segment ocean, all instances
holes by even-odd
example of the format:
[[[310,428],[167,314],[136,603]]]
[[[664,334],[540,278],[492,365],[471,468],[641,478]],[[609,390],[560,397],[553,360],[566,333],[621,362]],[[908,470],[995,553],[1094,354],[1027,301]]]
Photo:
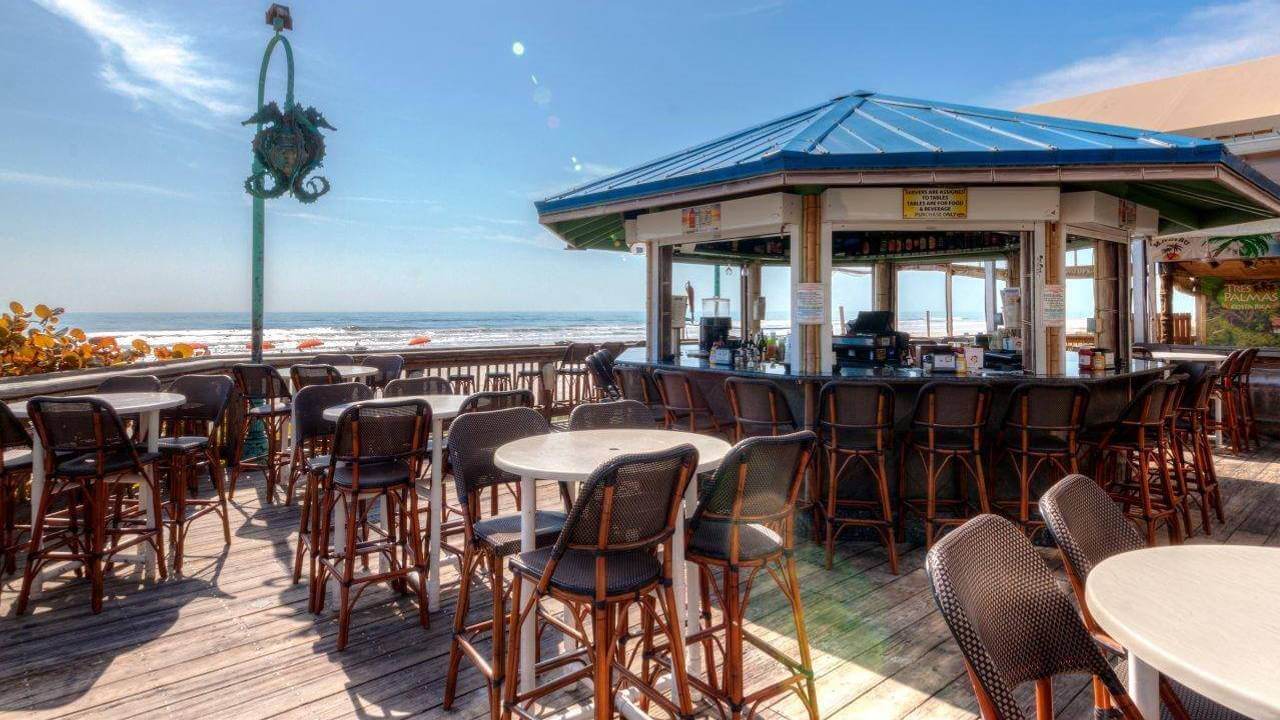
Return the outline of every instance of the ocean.
[[[569,340],[592,342],[644,340],[644,315],[642,311],[555,312],[268,312],[265,317],[265,336],[278,353],[292,351],[304,340],[319,340],[326,351],[348,351],[408,348],[410,340],[420,335],[431,338],[427,347],[466,347],[551,344]],[[140,338],[154,346],[181,343],[204,343],[212,354],[244,353],[250,338],[248,313],[197,312],[170,313],[67,312],[63,317],[63,326],[80,328],[92,336],[111,335],[122,343]],[[917,336],[925,335],[924,314],[909,313],[899,320],[898,328]],[[955,317],[953,325],[957,334],[981,332],[985,326],[981,318]],[[784,334],[789,326],[786,316],[766,318],[764,331]],[[931,313],[930,329],[935,336],[944,333],[943,312]],[[685,337],[696,337],[696,326],[689,325]]]

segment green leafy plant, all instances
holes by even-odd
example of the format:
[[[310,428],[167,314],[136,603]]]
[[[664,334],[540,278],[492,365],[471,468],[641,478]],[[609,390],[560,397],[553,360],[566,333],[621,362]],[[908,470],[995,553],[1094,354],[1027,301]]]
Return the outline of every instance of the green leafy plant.
[[[87,337],[82,329],[59,326],[64,309],[38,304],[30,312],[20,303],[14,301],[9,304],[9,312],[0,313],[0,376],[19,376],[90,367],[102,367],[129,363],[146,356],[153,351],[143,340],[135,340],[126,347],[121,347],[114,337]]]

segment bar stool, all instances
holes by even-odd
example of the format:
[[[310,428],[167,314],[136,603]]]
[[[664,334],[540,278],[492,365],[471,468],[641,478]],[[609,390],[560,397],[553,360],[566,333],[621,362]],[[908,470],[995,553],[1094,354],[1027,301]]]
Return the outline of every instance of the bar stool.
[[[378,373],[370,380],[370,384],[376,389],[384,388],[390,382],[400,377],[403,371],[404,363],[404,358],[396,354],[379,355],[366,356],[363,361],[364,365],[377,369]]]
[[[455,372],[447,375],[448,380],[456,390],[458,394],[470,395],[476,391],[474,372]]]
[[[1221,433],[1223,439],[1233,452],[1242,452],[1244,445],[1243,426],[1239,407],[1240,397],[1236,383],[1236,370],[1240,363],[1245,349],[1236,349],[1229,353],[1218,368],[1219,376],[1213,392],[1221,404],[1221,417],[1215,420],[1211,419],[1210,431]]]
[[[106,566],[117,553],[146,543],[157,556],[158,576],[163,580],[167,575],[159,488],[154,471],[159,454],[138,450],[111,405],[91,397],[33,397],[28,403],[28,411],[44,450],[44,457],[36,460],[45,463],[46,477],[33,517],[30,542],[16,614],[25,614],[34,578],[51,562],[80,562],[91,583],[91,608],[95,614],[102,611]],[[152,527],[140,500],[126,507],[123,490],[137,483],[149,488],[150,514],[156,520]],[[66,502],[65,522],[56,527],[47,522],[55,500]]]
[[[515,407],[501,410],[459,416],[453,425],[449,449],[457,495],[460,500],[464,539],[459,594],[455,612],[443,704],[444,709],[451,710],[455,697],[460,663],[464,654],[485,679],[489,695],[490,717],[497,718],[501,715],[501,692],[506,666],[506,631],[508,586],[504,579],[505,559],[519,552],[521,544],[521,516],[515,512],[481,519],[481,493],[487,489],[496,492],[498,486],[518,484],[519,477],[496,468],[493,462],[494,451],[502,445],[522,438],[551,433],[550,423],[539,413],[530,407]],[[472,581],[483,575],[488,575],[492,599],[491,618],[468,625],[467,618],[471,606]],[[565,513],[538,510],[535,515],[535,540],[539,548],[549,546],[559,535],[565,523]],[[485,634],[491,639],[491,650],[487,658],[477,646]]]
[[[295,584],[300,582],[304,555],[309,559],[308,581],[314,584],[318,575],[319,538],[321,525],[320,510],[322,504],[321,489],[322,479],[329,467],[335,423],[322,417],[325,410],[336,405],[372,399],[374,394],[371,388],[359,382],[345,382],[329,385],[314,385],[303,388],[293,397],[291,423],[292,437],[292,453],[286,503],[292,503],[294,485],[299,478],[304,479],[299,512],[299,540],[295,550],[294,566],[292,579]],[[314,610],[314,595],[309,600],[309,609]]]
[[[1251,390],[1251,375],[1259,350],[1255,347],[1249,347],[1242,352],[1239,362],[1234,369],[1233,384],[1238,397],[1237,404],[1241,428],[1241,433],[1246,449],[1256,449],[1260,446],[1257,426]]]
[[[1171,418],[1177,406],[1182,376],[1155,380],[1142,387],[1115,421],[1092,427],[1083,434],[1082,443],[1093,447],[1095,460],[1094,479],[1109,492],[1114,501],[1121,504],[1129,517],[1144,524],[1148,545],[1155,545],[1155,528],[1162,522],[1167,525],[1171,543],[1181,543],[1180,502],[1171,468],[1172,458]]]
[[[1173,436],[1176,457],[1182,464],[1182,471],[1185,482],[1184,523],[1190,535],[1191,522],[1189,512],[1189,501],[1193,495],[1198,496],[1202,525],[1206,536],[1211,535],[1211,511],[1216,515],[1220,523],[1225,522],[1224,514],[1209,437],[1209,422],[1211,415],[1211,396],[1218,379],[1217,370],[1198,363],[1188,363],[1175,367],[1175,374],[1188,374],[1188,389],[1182,393],[1176,412]]]
[[[898,574],[898,560],[893,532],[894,523],[886,460],[893,448],[893,433],[895,393],[892,387],[883,383],[844,381],[833,381],[824,385],[819,393],[817,426],[826,466],[826,492],[818,502],[825,526],[825,566],[830,571],[837,537],[848,527],[867,527],[875,529],[886,549],[891,572]],[[862,468],[871,474],[874,498],[841,496],[841,478],[848,479],[857,468]]]
[[[0,577],[16,571],[16,556],[21,544],[19,540],[22,533],[16,523],[17,508],[32,470],[32,440],[25,426],[4,403],[0,403],[0,524],[0,553],[3,557],[0,563]]]
[[[900,446],[898,472],[901,509],[898,518],[900,538],[908,513],[913,513],[923,518],[927,548],[933,547],[936,531],[965,523],[971,503],[969,479],[977,490],[979,512],[990,512],[987,486],[982,455],[986,425],[989,418],[992,390],[989,384],[962,381],[928,382],[919,391],[911,422],[911,431]],[[914,451],[925,472],[925,497],[909,497],[907,491],[907,459]],[[938,498],[938,481],[948,467],[952,465],[957,498]],[[951,517],[938,516],[939,509],[951,509],[959,514]]]
[[[652,429],[654,424],[653,416],[649,408],[642,403],[632,400],[616,400],[606,402],[592,403],[580,405],[571,412],[568,427],[570,431],[601,429]]]
[[[584,360],[591,379],[592,399],[596,401],[609,400],[616,400],[621,397],[621,393],[616,383],[612,370],[611,357],[607,351],[602,350],[591,354]]]
[[[650,373],[644,368],[631,365],[614,365],[614,376],[623,398],[640,402],[648,407],[653,415],[656,423],[665,423],[665,409],[658,390]]]
[[[483,389],[487,391],[497,391],[513,389],[512,374],[511,370],[501,369],[496,369],[492,366],[485,368]]]
[[[722,428],[707,402],[703,394],[687,373],[674,370],[655,370],[653,373],[664,408],[665,425],[666,429],[680,429],[681,422],[687,422],[687,429],[692,432],[699,432],[699,418],[705,421],[703,427],[717,434],[724,434]]]
[[[267,451],[258,462],[251,462],[242,457],[235,457],[230,476],[230,494],[234,497],[238,475],[245,470],[260,470],[265,475],[267,488],[266,497],[269,504],[274,502],[275,491],[280,469],[286,459],[281,451],[283,426],[290,416],[292,398],[288,384],[273,365],[242,363],[232,366],[232,375],[243,404],[242,422],[238,431],[240,447],[243,451],[252,423],[256,421],[261,422],[266,435]]]
[[[161,424],[168,432],[157,439],[162,468],[167,470],[169,499],[163,506],[175,572],[182,573],[186,536],[192,522],[212,512],[220,517],[226,547],[231,543],[224,470],[213,438],[229,403],[234,384],[231,378],[224,375],[189,375],[176,378],[171,391],[187,398],[181,406],[161,412]],[[200,465],[206,468],[216,494],[213,499],[188,496],[189,489],[195,486]]]
[[[764,435],[773,436],[795,432],[797,427],[787,400],[780,387],[770,380],[732,376],[725,379],[725,388],[734,417],[734,439],[739,441],[747,437]]]
[[[698,565],[705,585],[713,590],[721,610],[721,622],[704,627],[687,639],[688,644],[702,642],[708,669],[707,680],[691,674],[689,683],[717,702],[730,718],[755,717],[757,706],[779,695],[795,692],[807,710],[809,720],[818,720],[817,696],[794,553],[794,508],[817,440],[813,432],[803,431],[787,435],[753,437],[740,441],[725,458],[688,524],[687,559]],[[747,629],[745,616],[753,584],[763,572],[772,578],[791,608],[799,658],[792,658]],[[744,646],[748,644],[776,660],[788,674],[748,693],[744,686]],[[721,678],[715,673],[716,648],[720,648]],[[717,586],[713,572],[717,570],[722,583]]]
[[[563,356],[555,372],[557,380],[556,397],[553,398],[553,408],[567,410],[585,401],[588,396],[590,381],[585,359],[597,349],[593,343],[570,343],[566,348]],[[561,384],[565,386],[566,393],[563,398],[558,395]]]
[[[319,385],[336,384],[344,381],[335,366],[326,364],[295,364],[290,367],[290,378],[294,392],[311,385]]]
[[[1038,497],[1033,484],[1043,469],[1047,470],[1052,482],[1078,471],[1079,437],[1090,397],[1090,389],[1082,384],[1021,383],[1014,388],[999,427],[990,459],[990,477],[997,488],[997,471],[1001,461],[1007,459],[1017,477],[1017,495],[1011,498],[995,496],[990,503],[996,510],[1018,524],[1030,538],[1044,525],[1042,519],[1032,516]]]
[[[416,596],[420,626],[429,628],[426,586],[429,561],[420,551],[421,544],[415,481],[431,422],[431,407],[423,400],[395,398],[356,402],[343,411],[336,424],[333,447],[325,478],[317,577],[312,588],[316,611],[323,611],[326,582],[331,576],[338,585],[340,601],[336,650],[343,650],[348,641],[353,602],[370,582],[390,582],[395,589],[410,588]],[[373,525],[361,510],[361,504],[385,500],[385,529]],[[357,576],[355,572],[357,558],[366,559],[371,556],[384,558],[388,569]],[[343,537],[331,545],[337,523],[342,523]],[[335,512],[341,503],[341,514]]]
[[[503,716],[531,717],[527,704],[581,680],[590,680],[593,686],[595,719],[604,720],[614,717],[614,694],[631,686],[672,717],[691,718],[691,698],[673,588],[671,541],[686,487],[697,466],[697,450],[685,444],[669,450],[628,455],[606,462],[587,478],[555,545],[514,556],[510,564],[513,575],[512,597],[521,599],[526,582],[531,586],[522,607],[516,607],[508,634]],[[579,645],[576,649],[538,663],[538,670],[549,671],[578,663],[582,668],[556,677],[523,693],[517,693],[521,626],[540,617],[546,619]],[[652,662],[655,632],[665,636],[678,704],[656,689]],[[625,650],[631,608],[639,610],[643,668],[639,674],[630,668]],[[547,597],[569,607],[572,625],[540,607]],[[584,621],[591,618],[589,635]]]

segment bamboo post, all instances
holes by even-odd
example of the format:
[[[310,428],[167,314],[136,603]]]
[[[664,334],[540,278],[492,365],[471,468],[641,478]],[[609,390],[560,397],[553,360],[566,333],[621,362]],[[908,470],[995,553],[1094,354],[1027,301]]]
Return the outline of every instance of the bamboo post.
[[[802,196],[802,237],[803,253],[801,282],[808,283],[823,282],[820,276],[821,220],[821,196],[816,194],[807,194]],[[803,325],[802,330],[803,335],[800,345],[801,361],[798,368],[803,372],[812,373],[820,370],[821,356],[820,340],[821,336],[821,328],[817,325]]]
[[[1066,227],[1060,223],[1047,223],[1044,244],[1044,278],[1043,285],[1057,285],[1065,287],[1066,245]],[[1046,372],[1053,374],[1062,373],[1065,369],[1066,332],[1064,326],[1045,327],[1045,345],[1046,355],[1044,364]],[[1043,309],[1043,298],[1037,298],[1037,305]]]
[[[1173,278],[1173,263],[1159,263],[1160,283],[1159,290],[1160,294],[1161,322],[1161,342],[1169,344],[1174,342],[1173,301],[1173,291],[1174,287]]]
[[[1124,250],[1123,246],[1109,241],[1095,240],[1094,248],[1095,346],[1114,351],[1119,351],[1119,300],[1118,253]]]
[[[953,312],[953,274],[952,265],[948,263],[945,270],[945,332],[947,337],[954,337]]]
[[[890,261],[880,260],[873,265],[872,275],[873,285],[873,309],[880,311],[896,311],[896,276],[895,267]]]

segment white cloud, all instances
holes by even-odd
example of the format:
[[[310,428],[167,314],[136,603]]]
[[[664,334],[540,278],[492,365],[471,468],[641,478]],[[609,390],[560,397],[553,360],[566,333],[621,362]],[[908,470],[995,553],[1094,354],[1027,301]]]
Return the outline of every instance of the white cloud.
[[[111,191],[116,192],[137,193],[179,198],[189,198],[193,196],[188,193],[148,184],[123,181],[87,180],[58,176],[53,176],[0,169],[0,183],[5,183],[68,190]]]
[[[1195,9],[1180,18],[1166,31],[1126,44],[1113,52],[1085,58],[1006,87],[992,100],[995,106],[1012,108],[1185,73],[1206,68],[1230,64],[1280,52],[1280,0],[1245,0],[1241,2],[1210,5]]]
[[[197,111],[222,116],[248,115],[249,110],[231,100],[240,89],[224,75],[220,67],[197,50],[193,39],[171,27],[131,15],[102,0],[34,0],[47,10],[76,24],[98,43],[103,56],[103,64],[98,75],[109,89],[138,103],[149,103],[165,107],[191,120],[198,120]]]

